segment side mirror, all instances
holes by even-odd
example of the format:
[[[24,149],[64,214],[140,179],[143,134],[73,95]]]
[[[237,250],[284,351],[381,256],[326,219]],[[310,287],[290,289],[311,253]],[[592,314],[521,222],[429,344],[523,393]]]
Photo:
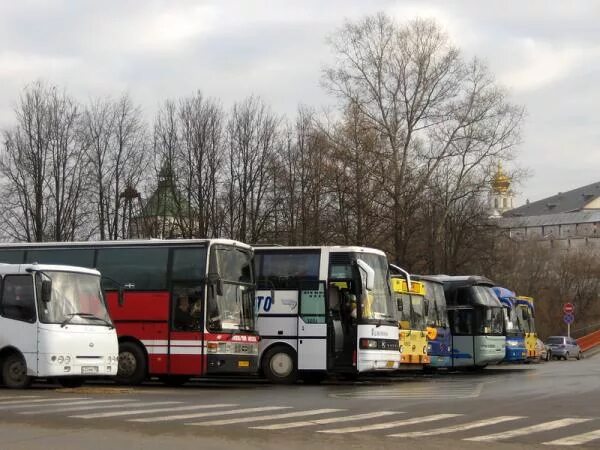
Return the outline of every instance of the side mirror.
[[[121,285],[119,285],[118,290],[118,304],[119,306],[123,306],[124,304],[124,294],[123,289]]]
[[[209,273],[207,277],[207,279],[208,283],[214,286],[216,291],[216,295],[222,296],[223,294],[223,282],[220,276],[216,273]]]
[[[47,279],[43,279],[45,280],[42,280],[41,289],[41,298],[42,302],[46,303],[50,302],[51,298],[52,288],[52,281]]]
[[[367,291],[372,291],[374,288],[374,284],[375,272],[367,263],[358,258],[357,263],[362,276],[364,273],[363,282],[365,287]]]
[[[398,311],[403,311],[403,303],[401,298],[397,298],[397,307]]]
[[[424,312],[426,316],[429,316],[429,301],[425,300],[424,303]]]

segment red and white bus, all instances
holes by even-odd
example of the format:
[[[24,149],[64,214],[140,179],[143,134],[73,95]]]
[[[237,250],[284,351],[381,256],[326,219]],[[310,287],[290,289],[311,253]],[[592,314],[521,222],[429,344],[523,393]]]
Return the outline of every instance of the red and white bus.
[[[255,291],[252,247],[240,242],[222,239],[188,240],[147,240],[18,244],[0,244],[0,263],[31,263],[62,264],[93,268],[101,270],[109,313],[116,327],[119,343],[119,366],[117,381],[124,384],[138,384],[149,376],[158,377],[168,383],[181,384],[190,378],[223,374],[252,374],[257,372],[258,352],[258,336],[256,332],[253,307]],[[119,302],[119,289],[124,293]]]

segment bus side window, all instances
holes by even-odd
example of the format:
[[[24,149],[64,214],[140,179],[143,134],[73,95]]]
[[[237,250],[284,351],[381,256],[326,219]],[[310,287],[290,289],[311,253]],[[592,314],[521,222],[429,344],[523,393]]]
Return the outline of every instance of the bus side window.
[[[35,307],[33,281],[31,275],[7,275],[4,279],[3,286],[1,310],[2,316],[11,319],[34,323],[36,319],[36,311]]]

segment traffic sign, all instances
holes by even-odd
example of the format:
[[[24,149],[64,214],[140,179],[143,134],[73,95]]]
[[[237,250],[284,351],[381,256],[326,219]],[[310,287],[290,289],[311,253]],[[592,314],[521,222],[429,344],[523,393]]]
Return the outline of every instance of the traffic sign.
[[[565,315],[569,314],[573,314],[574,310],[574,305],[571,303],[565,303],[563,306],[563,311]]]
[[[564,313],[563,319],[566,324],[572,324],[574,321],[574,315],[570,313],[566,313],[565,315]]]

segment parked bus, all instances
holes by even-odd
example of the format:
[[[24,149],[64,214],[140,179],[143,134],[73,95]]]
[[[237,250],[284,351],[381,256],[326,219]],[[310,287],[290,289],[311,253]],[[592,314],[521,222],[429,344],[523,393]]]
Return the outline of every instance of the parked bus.
[[[351,377],[370,371],[390,371],[398,368],[400,357],[398,345],[398,325],[390,290],[388,266],[385,254],[378,250],[359,247],[310,247],[255,247],[255,263],[257,278],[256,306],[257,310],[257,328],[260,333],[260,368],[269,380],[279,383],[292,383],[299,377],[307,381],[318,381],[331,372]]]
[[[399,336],[401,360],[399,369],[408,370],[423,369],[425,365],[429,363],[426,320],[427,308],[425,302],[425,286],[423,282],[411,280],[408,276],[397,274],[391,274],[391,281],[392,289],[397,304],[398,314]]]
[[[504,316],[506,341],[505,362],[513,363],[524,362],[527,358],[527,350],[525,346],[525,327],[523,317],[523,309],[517,307],[517,301],[515,293],[505,288],[496,286],[492,288],[494,292],[504,307]]]
[[[117,381],[124,384],[138,384],[149,376],[158,377],[168,383],[180,384],[192,377],[223,374],[252,374],[257,371],[258,351],[258,337],[255,330],[253,307],[255,289],[251,247],[239,242],[221,239],[198,240],[155,240],[22,244],[5,244],[0,247],[0,261],[19,263],[31,262],[65,264],[97,268],[103,274],[103,286],[107,293],[108,310],[116,328],[119,341],[119,365]],[[120,286],[123,290],[122,300],[117,295]]]
[[[503,360],[505,352],[504,319],[502,304],[489,288],[494,286],[492,281],[480,276],[452,276],[439,275],[431,277],[443,282],[448,311],[448,317],[452,333],[452,348],[453,368],[483,368],[490,364],[496,364]]]
[[[525,345],[527,352],[527,360],[537,361],[540,357],[540,353],[537,346],[538,337],[535,326],[535,317],[534,298],[523,296],[517,296],[516,300],[517,308],[521,310],[523,321],[525,336]]]
[[[417,275],[412,275],[411,279],[423,282],[425,286],[425,296],[426,314],[425,318],[427,327],[428,349],[428,355],[430,360],[428,368],[447,368],[452,367],[452,336],[449,325],[443,283],[429,276]]]
[[[0,264],[1,289],[0,312],[0,370],[4,384],[10,388],[26,388],[35,377],[54,378],[63,386],[72,387],[79,386],[88,378],[116,375],[118,363],[118,345],[116,332],[107,311],[100,283],[100,272],[91,269],[59,265],[25,264]]]

